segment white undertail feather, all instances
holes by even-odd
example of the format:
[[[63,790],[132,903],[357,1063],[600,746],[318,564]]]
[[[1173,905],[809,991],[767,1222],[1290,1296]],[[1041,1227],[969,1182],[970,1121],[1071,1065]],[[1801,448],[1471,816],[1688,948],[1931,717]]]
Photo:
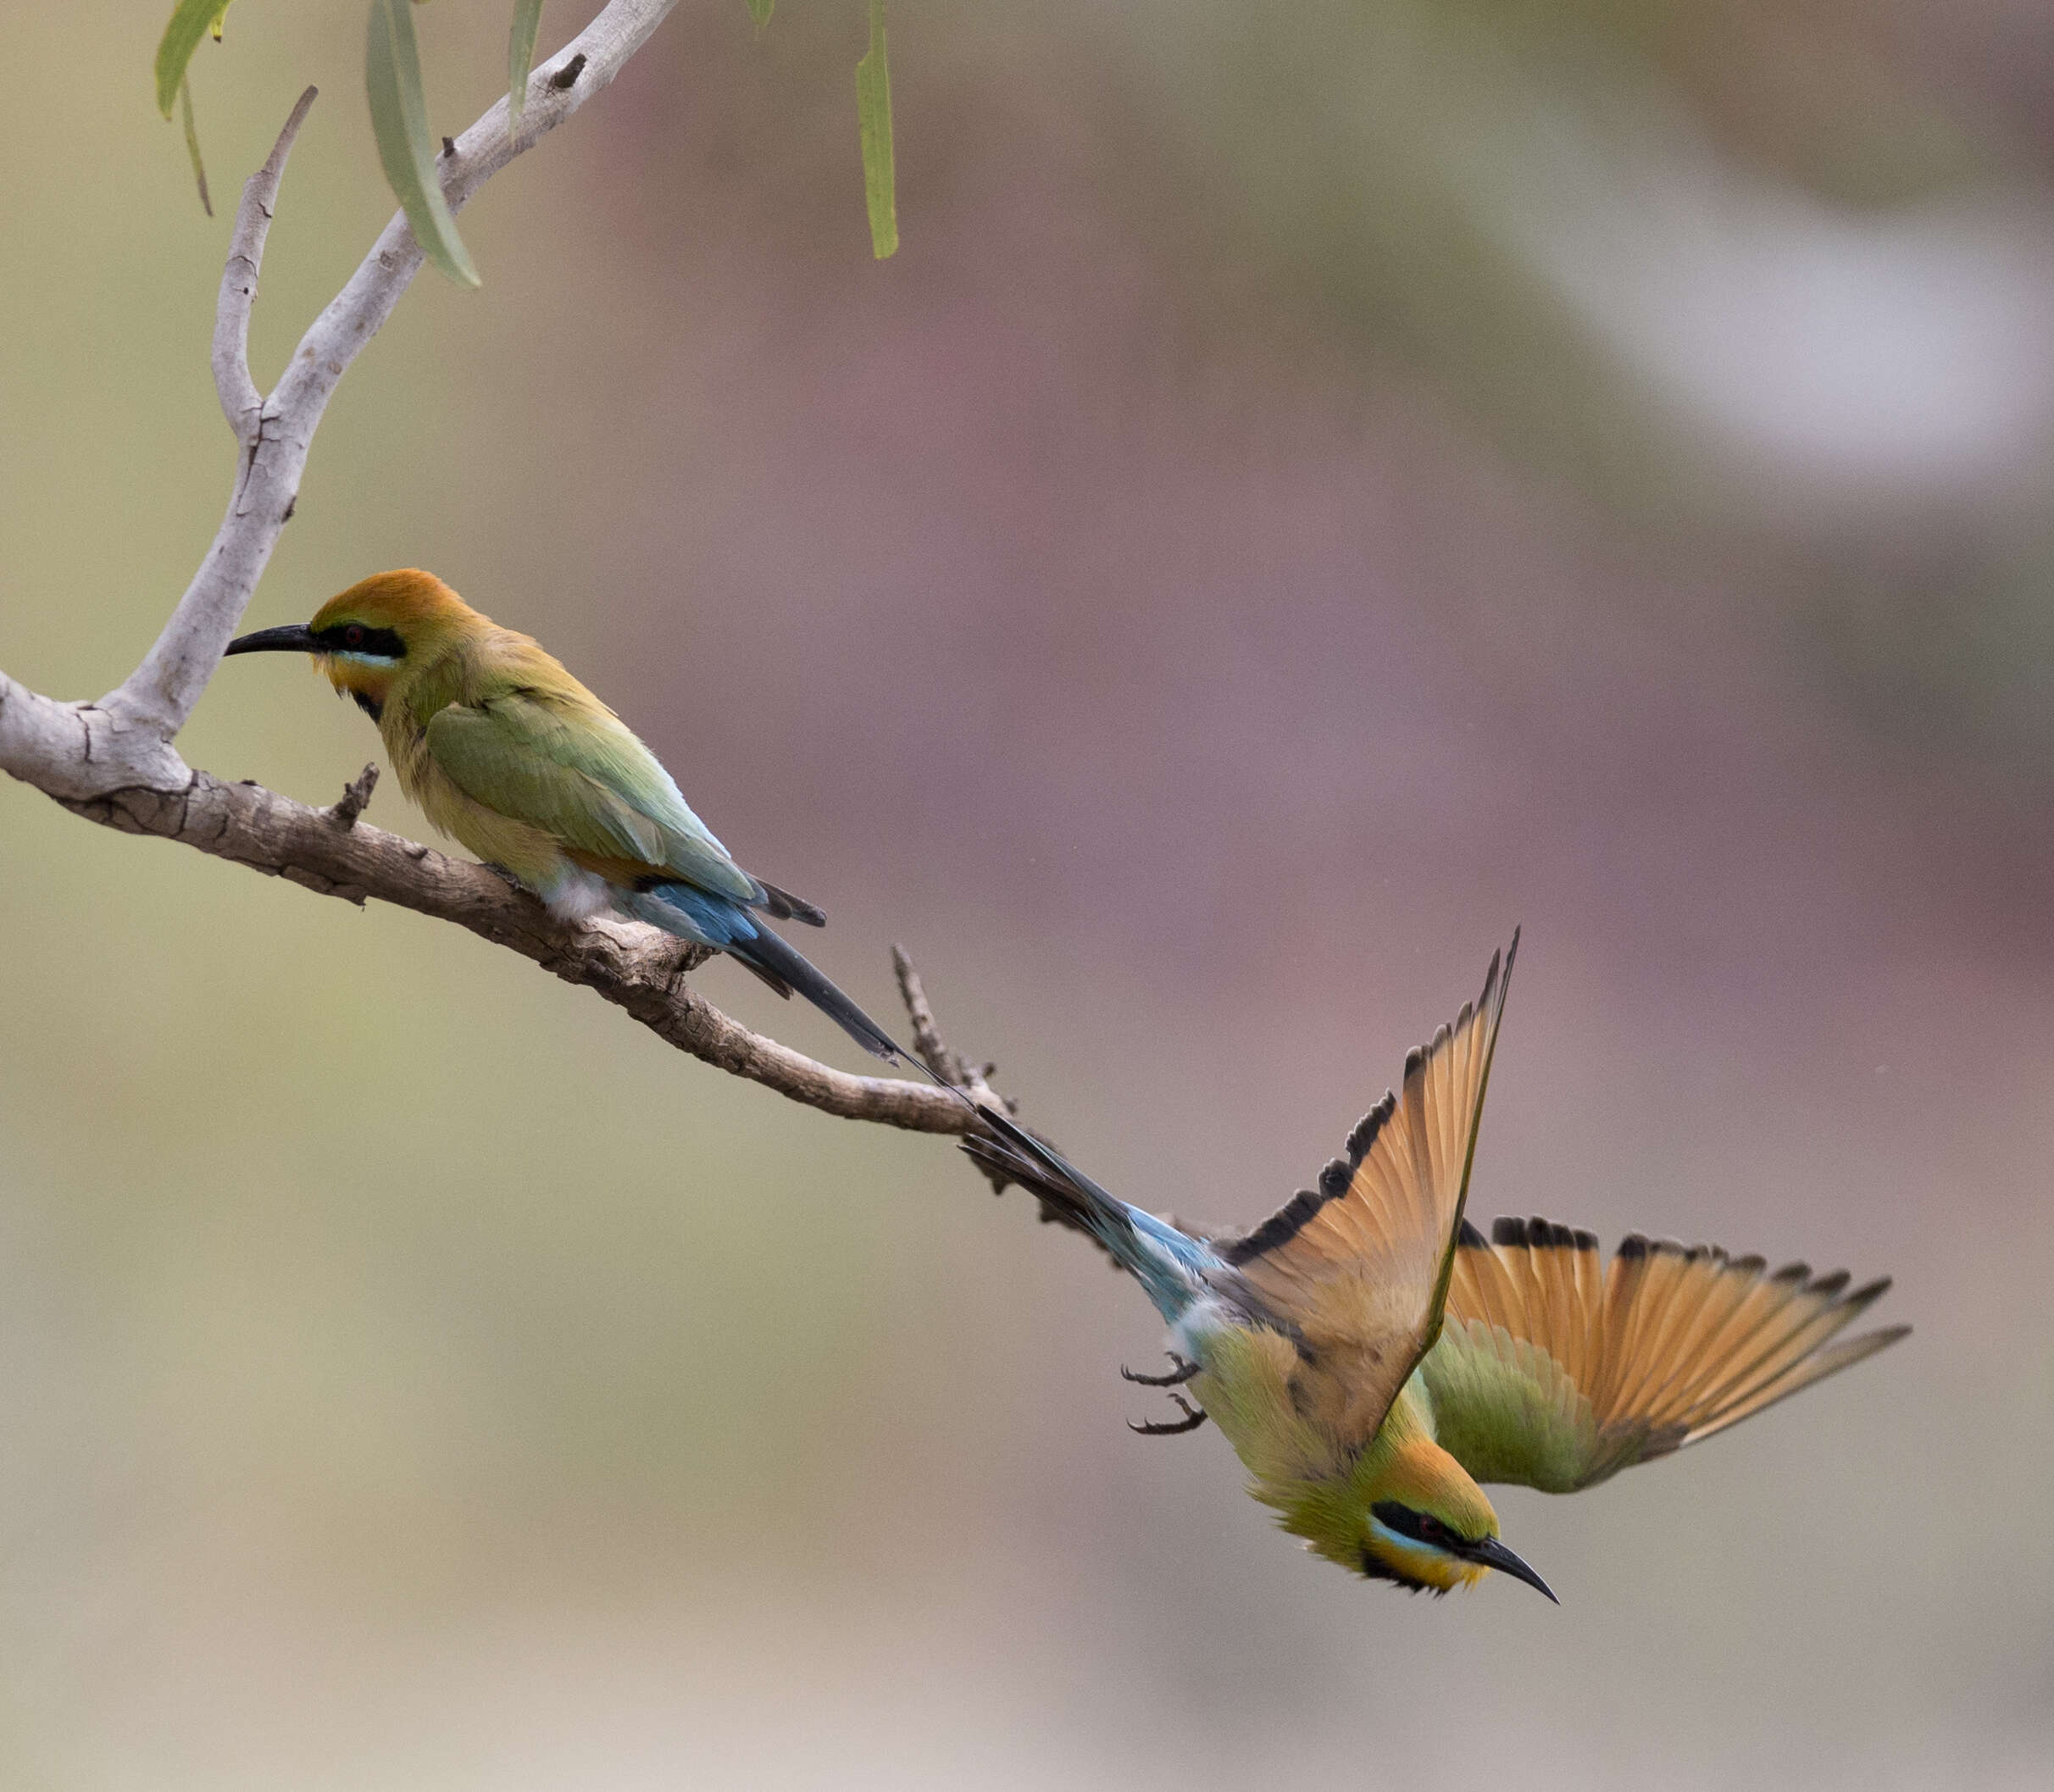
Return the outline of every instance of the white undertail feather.
[[[548,887],[541,892],[542,900],[552,913],[565,922],[577,924],[612,911],[615,906],[611,887],[600,876],[566,861]]]

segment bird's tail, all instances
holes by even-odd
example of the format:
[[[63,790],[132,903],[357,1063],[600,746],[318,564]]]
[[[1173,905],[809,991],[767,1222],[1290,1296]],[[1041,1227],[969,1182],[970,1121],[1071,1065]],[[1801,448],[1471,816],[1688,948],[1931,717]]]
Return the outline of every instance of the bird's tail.
[[[983,1168],[1025,1186],[1041,1200],[1046,1217],[1087,1233],[1123,1268],[1134,1274],[1166,1320],[1175,1321],[1202,1290],[1204,1271],[1224,1266],[1204,1243],[1114,1196],[1054,1150],[988,1103],[978,1102],[977,1112],[996,1139],[971,1134],[963,1140],[962,1149]]]
[[[682,883],[658,885],[622,902],[623,911],[681,936],[713,946],[730,955],[781,996],[799,995],[832,1019],[865,1051],[889,1061],[908,1057],[891,1035],[794,947],[738,904]]]
[[[730,946],[727,951],[774,986],[783,985],[786,993],[799,995],[832,1019],[867,1051],[889,1061],[907,1057],[891,1036],[795,948],[777,934],[759,924],[752,939]]]

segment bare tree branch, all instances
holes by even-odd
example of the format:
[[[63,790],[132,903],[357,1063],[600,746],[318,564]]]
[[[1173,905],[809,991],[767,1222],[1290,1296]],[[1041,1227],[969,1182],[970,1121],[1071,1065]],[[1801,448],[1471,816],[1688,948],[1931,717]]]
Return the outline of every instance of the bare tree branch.
[[[254,383],[247,359],[247,338],[263,255],[286,161],[319,90],[310,86],[302,94],[264,166],[246,183],[235,223],[219,297],[212,358],[214,380],[225,416],[244,448],[253,448],[259,438],[259,414],[264,399]]]
[[[915,1050],[928,1068],[944,1083],[968,1090],[970,1086],[969,1074],[963,1059],[944,1045],[921,979],[903,946],[895,944],[892,951],[895,971],[913,1034]]]
[[[891,949],[895,972],[913,1035],[915,1051],[931,1073],[944,1084],[964,1090],[974,1102],[990,1102],[1008,1113],[1016,1112],[1017,1104],[998,1094],[990,1082],[997,1067],[990,1062],[976,1067],[944,1043],[921,979],[903,945],[895,944]]]
[[[562,922],[532,896],[482,865],[457,859],[357,819],[372,780],[369,768],[330,809],[314,809],[254,784],[227,784],[200,772],[176,793],[132,787],[62,803],[75,813],[121,831],[170,840],[358,905],[374,897],[458,925],[619,1006],[667,1042],[702,1061],[830,1114],[920,1131],[962,1134],[973,1123],[962,1101],[942,1090],[902,1079],[853,1075],[833,1069],[742,1026],[684,986],[681,979],[712,955],[655,929],[627,921]]]
[[[218,395],[240,450],[228,511],[204,561],[148,654],[121,685],[97,702],[58,702],[0,674],[0,768],[44,791],[75,813],[119,830],[169,839],[358,904],[375,896],[462,926],[615,1003],[680,1051],[829,1113],[923,1131],[959,1134],[975,1123],[962,1101],[941,1088],[839,1072],[746,1029],[683,987],[682,978],[708,955],[653,929],[627,922],[563,923],[495,873],[359,822],[376,774],[369,767],[330,809],[316,810],[253,784],[229,785],[186,765],[172,744],[217,667],[293,508],[312,439],[337,382],[404,293],[424,259],[402,214],[394,216],[342,290],[308,330],[274,391],[260,397],[247,361],[247,339],[265,242],[288,155],[315,93],[302,95],[264,165],[245,186],[219,295],[212,356]],[[669,12],[676,0],[610,0],[577,38],[531,73],[519,127],[509,134],[503,97],[447,147],[438,165],[448,204],[459,209],[490,177],[602,91]],[[993,1100],[981,1077],[964,1085]],[[927,1035],[939,1041],[921,996]]]
[[[150,653],[103,706],[118,716],[135,713],[175,734],[183,724],[215,669],[293,507],[313,435],[343,373],[390,314],[424,262],[421,250],[401,213],[395,215],[343,290],[308,330],[284,375],[261,410],[247,470],[210,554]],[[460,209],[491,175],[529,148],[608,86],[675,3],[675,0],[611,0],[581,35],[532,75],[520,128],[510,136],[506,127],[503,97],[465,132],[439,168],[452,211]],[[548,78],[575,59],[583,62],[581,75],[568,88],[556,87]]]
[[[269,220],[286,159],[312,94],[303,95],[264,169],[246,186],[218,302],[213,358],[219,398],[241,448],[227,513],[200,568],[148,654],[122,684],[97,702],[58,703],[29,691],[0,672],[0,768],[59,798],[77,799],[136,786],[169,793],[182,790],[193,774],[171,745],[214,671],[292,511],[313,437],[336,383],[403,294],[424,259],[402,213],[393,217],[347,284],[304,334],[285,374],[268,399],[257,400],[247,360],[247,333]],[[490,177],[603,90],[667,15],[676,0],[610,0],[582,34],[532,73],[519,129],[508,134],[503,97],[468,130],[441,165],[446,197],[459,209]]]

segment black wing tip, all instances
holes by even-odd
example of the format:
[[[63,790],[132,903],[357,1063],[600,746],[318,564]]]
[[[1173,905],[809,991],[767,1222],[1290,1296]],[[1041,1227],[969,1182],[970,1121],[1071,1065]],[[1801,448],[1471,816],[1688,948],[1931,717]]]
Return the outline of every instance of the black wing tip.
[[[792,921],[814,927],[824,927],[827,918],[824,911],[808,901],[759,878],[754,880],[764,894],[760,906],[772,918]]]
[[[1216,1241],[1214,1248],[1230,1266],[1238,1268],[1289,1241],[1333,1196],[1312,1190],[1302,1190],[1295,1194],[1288,1202],[1245,1236],[1232,1241]]]
[[[1723,1249],[1701,1244],[1685,1246],[1674,1237],[1660,1236],[1655,1237],[1636,1231],[1624,1234],[1615,1251],[1616,1257],[1631,1262],[1658,1257],[1673,1257],[1690,1264],[1708,1259],[1724,1263],[1727,1259]]]
[[[1559,1249],[1595,1252],[1600,1246],[1596,1235],[1587,1229],[1572,1227],[1540,1217],[1500,1216],[1492,1223],[1491,1243],[1512,1248]],[[1623,1244],[1621,1255],[1631,1254]],[[1644,1252],[1646,1240],[1639,1240]]]
[[[1516,924],[1509,944],[1501,951],[1495,951],[1487,970],[1483,990],[1476,1006],[1479,1009],[1491,1008],[1495,996],[1497,1010],[1502,1013],[1520,941],[1522,927]]]
[[[1331,1160],[1320,1173],[1315,1189],[1302,1190],[1254,1229],[1231,1243],[1214,1241],[1225,1261],[1236,1268],[1287,1242],[1329,1201],[1344,1197],[1385,1123],[1394,1116],[1399,1099],[1396,1090],[1389,1090],[1357,1123],[1346,1141],[1346,1156]],[[1479,1003],[1465,1004],[1455,1023],[1439,1025],[1428,1046],[1412,1047],[1407,1053],[1402,1082],[1409,1083],[1434,1054],[1482,1008],[1489,1008],[1494,995],[1502,1011],[1504,990],[1518,947],[1520,930],[1515,927],[1510,946],[1493,955]]]
[[[1338,1199],[1346,1194],[1357,1171],[1375,1143],[1377,1137],[1395,1112],[1397,1098],[1395,1091],[1388,1091],[1357,1123],[1346,1138],[1345,1155],[1330,1159],[1317,1179],[1317,1191],[1323,1200]],[[1302,1196],[1313,1192],[1301,1191]]]
[[[1373,1146],[1379,1134],[1395,1112],[1396,1102],[1396,1091],[1388,1091],[1362,1118],[1352,1130],[1346,1140],[1346,1151],[1352,1168],[1358,1167]]]
[[[1807,1296],[1818,1296],[1834,1306],[1850,1309],[1851,1319],[1879,1301],[1895,1284],[1890,1275],[1877,1277],[1850,1290],[1851,1273],[1843,1269],[1815,1277],[1810,1264],[1801,1261],[1786,1263],[1765,1278],[1769,1283],[1790,1285]],[[1635,1231],[1624,1235],[1616,1251],[1617,1258],[1631,1262],[1659,1256],[1678,1257],[1689,1262],[1710,1259],[1728,1273],[1763,1279],[1768,1260],[1757,1253],[1733,1258],[1722,1248],[1699,1245],[1685,1248],[1673,1239],[1653,1239]],[[1912,1327],[1907,1324],[1882,1329],[1867,1336],[1885,1337],[1889,1343],[1909,1334]],[[1540,1223],[1500,1220],[1497,1227],[1514,1226],[1528,1233]],[[1579,1249],[1589,1234],[1577,1234]]]
[[[1335,1157],[1322,1169],[1314,1188],[1300,1190],[1256,1228],[1236,1240],[1215,1244],[1226,1262],[1235,1268],[1287,1242],[1330,1201],[1345,1197],[1360,1166],[1396,1109],[1396,1093],[1389,1090],[1358,1123],[1347,1137],[1346,1156]]]
[[[1458,1248],[1478,1250],[1489,1248],[1489,1241],[1485,1237],[1465,1215],[1460,1221],[1457,1230],[1457,1243]]]

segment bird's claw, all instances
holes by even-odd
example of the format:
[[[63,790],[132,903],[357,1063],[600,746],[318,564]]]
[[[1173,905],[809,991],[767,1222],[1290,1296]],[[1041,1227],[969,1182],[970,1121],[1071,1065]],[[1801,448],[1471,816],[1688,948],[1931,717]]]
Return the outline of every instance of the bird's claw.
[[[1202,1410],[1193,1406],[1180,1395],[1174,1392],[1169,1396],[1186,1417],[1179,1421],[1153,1422],[1129,1422],[1130,1429],[1141,1435],[1163,1435],[1180,1434],[1195,1430],[1205,1423],[1208,1415]]]
[[[1133,1384],[1147,1386],[1166,1388],[1180,1386],[1193,1379],[1201,1371],[1201,1365],[1173,1353],[1167,1353],[1175,1368],[1171,1373],[1161,1376],[1146,1375],[1122,1365],[1119,1372],[1123,1379]]]

